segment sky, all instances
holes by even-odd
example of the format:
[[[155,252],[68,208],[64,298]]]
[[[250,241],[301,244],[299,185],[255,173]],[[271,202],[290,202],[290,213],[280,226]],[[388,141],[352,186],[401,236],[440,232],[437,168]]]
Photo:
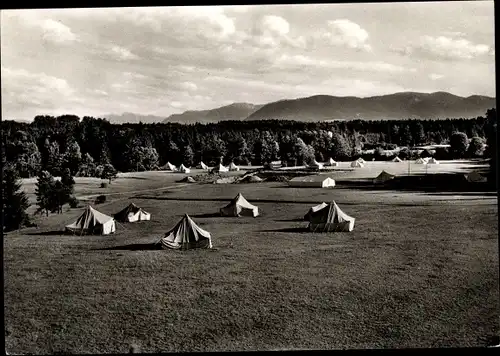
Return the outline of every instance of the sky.
[[[100,117],[127,112],[164,117],[189,110],[206,110],[237,102],[259,104],[320,94],[367,97],[405,91],[427,92],[446,91],[459,96],[482,95],[495,97],[494,1],[445,1],[414,3],[373,3],[211,6],[61,9],[1,10],[1,74],[2,118],[9,120],[31,120],[37,115],[58,115],[69,114]]]

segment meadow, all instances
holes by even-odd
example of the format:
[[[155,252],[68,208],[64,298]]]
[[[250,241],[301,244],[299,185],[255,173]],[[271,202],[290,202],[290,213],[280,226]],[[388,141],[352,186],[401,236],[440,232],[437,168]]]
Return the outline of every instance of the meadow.
[[[62,228],[81,214],[82,209],[71,209],[63,214],[37,218],[38,227],[10,233],[4,239],[6,349],[11,353],[31,354],[124,353],[133,342],[144,352],[391,348],[486,346],[499,333],[498,216],[496,195],[478,192],[438,193],[359,189],[347,185],[349,180],[375,178],[383,168],[394,174],[405,174],[408,164],[368,162],[366,167],[350,171],[347,163],[329,174],[340,177],[338,186],[332,189],[310,188],[291,188],[280,182],[241,184],[183,184],[175,182],[187,175],[162,172],[143,172],[123,174],[107,188],[99,188],[100,180],[77,178],[76,193],[80,198],[109,193],[108,202],[95,206],[101,212],[112,215],[132,201],[152,214],[152,221],[117,225],[117,233],[107,236],[61,235]],[[210,250],[173,251],[157,250],[152,246],[187,212],[199,226],[211,233],[214,248]],[[347,215],[356,217],[354,232],[346,233],[309,233],[303,216],[311,206],[333,199]],[[256,218],[229,218],[216,215],[238,192],[260,208],[261,215]],[[466,172],[474,163],[455,161],[428,168],[443,171]],[[34,183],[27,181],[24,188],[32,196]]]

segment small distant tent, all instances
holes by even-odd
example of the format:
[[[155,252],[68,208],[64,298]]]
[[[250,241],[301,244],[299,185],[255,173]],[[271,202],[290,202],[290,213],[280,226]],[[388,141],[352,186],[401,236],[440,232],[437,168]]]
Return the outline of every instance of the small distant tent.
[[[416,164],[427,164],[427,161],[425,160],[426,159],[420,158],[416,160],[415,163]]]
[[[326,207],[327,205],[329,205],[324,202],[321,203],[321,204],[311,207],[308,212],[304,215],[304,220],[309,221],[309,219],[311,215],[312,214]]]
[[[404,162],[397,156],[391,161],[394,162]]]
[[[336,161],[331,158],[330,157],[327,163],[328,166],[338,166],[338,163]]]
[[[199,168],[204,170],[208,170],[209,168],[207,165],[202,162],[201,161],[199,166],[198,166]]]
[[[182,173],[190,173],[190,169],[186,167],[182,164],[181,164],[178,171]]]
[[[333,200],[331,203],[309,214],[309,221],[308,230],[315,232],[349,232],[353,230],[355,221],[355,218],[348,215],[343,212]]]
[[[438,162],[435,158],[430,158],[427,162],[427,164],[439,164],[439,160]]]
[[[201,229],[186,213],[183,218],[169,231],[160,240],[158,243],[164,249],[172,249],[185,250],[199,248],[212,248],[211,235],[209,232]]]
[[[395,175],[393,175],[383,170],[377,177],[373,179],[373,183],[377,184],[384,183],[395,178]]]
[[[261,182],[264,180],[262,179],[256,175],[250,175],[245,177],[244,177],[238,181],[241,183],[252,183]]]
[[[316,161],[316,160],[312,160],[314,161],[309,164],[308,165],[309,168],[322,169],[323,169],[323,164]]]
[[[483,183],[487,182],[487,178],[483,176],[476,171],[474,171],[470,173],[465,175],[466,180],[471,183]]]
[[[151,214],[147,212],[133,203],[131,203],[126,207],[118,213],[114,214],[114,219],[118,221],[125,222],[133,222],[151,220]]]
[[[362,158],[361,157],[357,159],[357,161],[363,164],[366,164],[366,161]]]
[[[257,217],[259,214],[258,207],[251,204],[239,193],[227,206],[220,209],[221,216],[246,216]]]
[[[89,205],[85,209],[83,213],[78,217],[76,221],[69,225],[65,226],[65,231],[70,232],[76,234],[84,234],[107,235],[115,232],[116,230],[115,220],[110,216],[104,214],[96,210]]]
[[[294,187],[312,187],[327,188],[335,186],[335,182],[332,178],[321,175],[311,175],[313,176],[296,177],[288,181],[289,186]]]
[[[189,176],[188,176],[184,178],[177,182],[195,183],[196,183],[196,181],[193,177]]]
[[[231,162],[228,168],[229,168],[229,171],[238,171],[241,169],[237,166],[232,162]]]
[[[356,160],[352,162],[351,163],[351,167],[358,168],[364,167],[364,163],[360,162],[362,161]]]
[[[229,169],[221,164],[219,164],[219,166],[218,171],[221,172],[228,172],[229,170]]]
[[[177,169],[176,166],[172,164],[169,162],[167,162],[167,165],[168,169],[174,172],[178,170]]]

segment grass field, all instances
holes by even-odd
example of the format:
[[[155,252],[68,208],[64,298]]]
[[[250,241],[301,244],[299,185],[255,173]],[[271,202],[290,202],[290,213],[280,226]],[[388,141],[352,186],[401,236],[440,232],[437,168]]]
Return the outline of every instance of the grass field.
[[[479,193],[435,193],[361,190],[340,185],[334,189],[290,188],[279,182],[219,185],[174,183],[185,175],[160,172],[140,172],[119,177],[109,188],[98,188],[100,181],[77,179],[77,195],[110,194],[108,202],[97,207],[102,213],[113,214],[132,201],[152,214],[152,221],[117,226],[117,233],[110,236],[82,236],[60,235],[61,228],[81,214],[82,209],[73,209],[63,214],[37,219],[38,226],[8,234],[4,241],[6,349],[11,353],[36,354],[59,353],[124,353],[135,342],[143,352],[311,349],[334,349],[484,346],[499,333],[498,217],[496,196]],[[179,220],[186,212],[203,228],[212,233],[214,250],[171,251],[153,250],[150,246]],[[354,231],[347,233],[311,233],[303,231],[307,223],[301,220],[311,205],[333,199],[356,220]],[[227,218],[213,216],[239,192],[260,208],[261,216],[254,218]],[[382,163],[376,168],[370,163],[344,179],[372,178],[380,173]],[[452,171],[468,167],[456,162],[447,167]],[[26,191],[33,189],[26,181]]]

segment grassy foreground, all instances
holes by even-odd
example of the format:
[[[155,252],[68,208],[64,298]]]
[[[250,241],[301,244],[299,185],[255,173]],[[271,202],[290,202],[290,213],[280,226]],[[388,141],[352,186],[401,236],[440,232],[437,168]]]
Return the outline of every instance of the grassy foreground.
[[[110,202],[97,208],[110,215],[132,201],[152,213],[152,221],[117,226],[117,234],[110,236],[62,236],[57,232],[81,213],[79,209],[40,220],[38,229],[27,229],[7,235],[4,242],[6,347],[9,352],[26,354],[69,353],[126,353],[131,342],[138,344],[143,352],[305,349],[332,349],[484,346],[490,338],[499,333],[498,238],[496,197],[431,195],[389,191],[375,192],[348,189],[292,189],[280,182],[236,185],[192,185],[156,193],[132,194],[143,198]],[[203,228],[212,233],[214,249],[182,252],[151,250],[151,243],[156,241],[187,212]],[[350,233],[315,234],[302,231],[308,224],[300,220],[311,205],[334,198],[347,214],[356,218],[355,230]],[[224,218],[212,216],[240,191],[260,208],[262,215],[257,218]]]

